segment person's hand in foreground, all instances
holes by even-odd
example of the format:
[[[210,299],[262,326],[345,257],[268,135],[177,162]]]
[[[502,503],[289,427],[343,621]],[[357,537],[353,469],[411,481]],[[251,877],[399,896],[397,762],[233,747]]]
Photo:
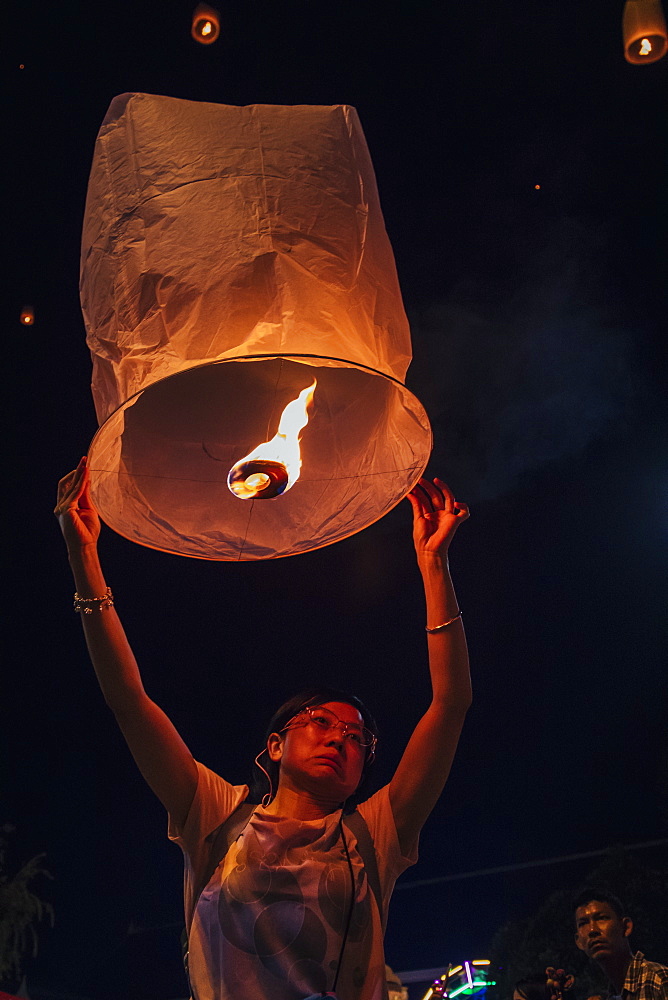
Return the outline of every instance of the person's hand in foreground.
[[[469,516],[469,509],[467,504],[455,501],[454,495],[448,485],[437,477],[432,482],[423,477],[408,495],[413,509],[413,539],[418,558],[423,554],[435,554],[446,555],[451,542],[458,528]]]
[[[70,551],[96,545],[100,532],[100,518],[90,496],[90,477],[87,467],[87,459],[83,457],[76,468],[61,479],[58,484],[57,501],[54,513],[58,519],[63,536]]]

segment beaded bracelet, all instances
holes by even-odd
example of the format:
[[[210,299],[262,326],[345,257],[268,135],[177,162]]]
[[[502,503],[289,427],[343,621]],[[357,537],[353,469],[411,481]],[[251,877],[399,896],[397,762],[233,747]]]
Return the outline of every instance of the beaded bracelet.
[[[433,628],[426,626],[425,628],[426,632],[432,634],[440,632],[457,620],[462,618],[462,612],[459,610],[458,614],[448,621],[440,625]]]
[[[76,613],[82,612],[85,614],[91,614],[95,608],[86,605],[97,605],[97,609],[110,608],[114,606],[114,601],[111,588],[107,587],[105,595],[101,597],[83,598],[75,591],[74,598],[73,608]]]

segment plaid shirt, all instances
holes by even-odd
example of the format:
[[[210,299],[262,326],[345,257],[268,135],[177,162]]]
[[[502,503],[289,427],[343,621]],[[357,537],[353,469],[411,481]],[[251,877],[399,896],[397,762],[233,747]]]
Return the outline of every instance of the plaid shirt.
[[[634,956],[628,968],[626,977],[621,994],[621,1000],[668,1000],[668,966],[662,965],[645,960],[644,955],[638,951]]]

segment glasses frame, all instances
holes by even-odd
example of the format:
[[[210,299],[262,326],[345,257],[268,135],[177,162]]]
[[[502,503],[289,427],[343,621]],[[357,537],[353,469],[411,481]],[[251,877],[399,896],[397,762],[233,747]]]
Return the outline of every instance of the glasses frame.
[[[357,723],[349,723],[342,720],[330,709],[322,705],[304,706],[288,723],[280,732],[284,732],[299,727],[298,720],[304,716],[308,716],[308,720],[321,729],[327,731],[340,728],[344,738],[352,727],[357,726]],[[358,743],[359,748],[365,751],[368,757],[372,757],[375,753],[377,738],[370,729],[362,725],[360,735],[367,734],[372,738],[370,743]],[[335,724],[325,727],[315,721],[312,714],[319,711],[324,711],[337,720]],[[347,741],[355,745],[352,739]]]

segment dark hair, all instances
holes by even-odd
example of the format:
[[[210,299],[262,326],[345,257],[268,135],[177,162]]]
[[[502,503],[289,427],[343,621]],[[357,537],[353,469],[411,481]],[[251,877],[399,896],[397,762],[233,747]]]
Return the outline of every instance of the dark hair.
[[[588,904],[593,901],[607,902],[621,921],[626,915],[626,910],[620,899],[615,895],[606,890],[591,886],[584,889],[577,895],[573,902],[573,911]]]
[[[320,687],[303,690],[295,695],[278,708],[272,717],[265,732],[264,748],[271,733],[280,733],[290,721],[304,708],[322,705],[328,702],[342,702],[350,705],[357,709],[362,717],[365,727],[378,737],[378,729],[375,719],[367,708],[358,697],[334,688]],[[376,756],[368,747],[360,782],[354,793],[346,800],[344,811],[351,812],[359,802],[364,800],[367,785],[368,769]],[[260,762],[271,778],[272,796],[275,795],[278,783],[280,764],[272,760],[267,753],[263,753]],[[251,799],[260,799],[268,790],[266,776],[261,772],[255,771],[251,785]]]
[[[545,973],[533,973],[517,981],[514,985],[514,990],[527,1000],[546,1000],[547,996],[547,988],[546,990],[547,977]]]

